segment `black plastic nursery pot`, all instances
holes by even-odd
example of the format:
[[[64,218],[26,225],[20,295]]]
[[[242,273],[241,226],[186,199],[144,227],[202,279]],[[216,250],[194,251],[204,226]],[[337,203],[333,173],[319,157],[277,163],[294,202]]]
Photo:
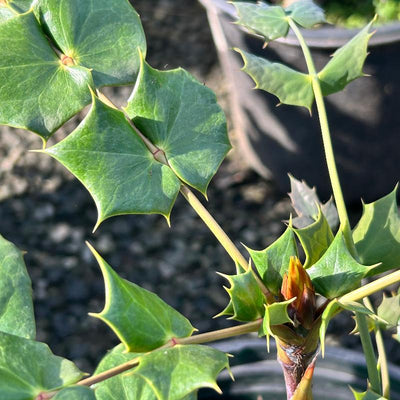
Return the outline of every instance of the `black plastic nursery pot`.
[[[276,359],[276,349],[271,339],[271,352],[267,354],[265,338],[250,337],[235,339],[217,343],[215,347],[234,356],[231,360],[231,370],[235,379],[234,383],[228,372],[224,371],[220,376],[218,383],[224,393],[220,396],[211,390],[199,391],[199,400],[213,400],[217,398],[223,400],[286,400],[286,396],[282,370]],[[314,400],[347,400],[354,399],[349,386],[361,392],[365,391],[367,375],[365,360],[363,354],[347,349],[332,347],[327,347],[324,358],[318,357],[313,380],[313,392]],[[400,400],[400,367],[389,365],[391,380],[391,400]]]
[[[399,151],[400,117],[399,99],[400,95],[400,22],[379,27],[370,42],[370,52],[363,72],[371,76],[360,78],[353,82],[342,92],[327,97],[326,101],[334,148],[345,197],[348,202],[359,202],[360,197],[367,201],[372,201],[392,190],[400,176],[398,166]],[[288,171],[299,179],[304,179],[311,185],[315,185],[322,196],[327,197],[331,192],[328,175],[326,169],[316,109],[312,119],[306,109],[283,105],[277,108],[278,98],[261,91],[253,90],[254,82],[241,71],[242,61],[235,55],[234,81],[240,102],[245,112],[245,128],[236,132],[241,154],[254,169],[265,178],[274,179],[283,191],[289,190]],[[305,62],[296,38],[291,33],[287,38],[270,43],[264,51],[260,39],[247,33],[238,25],[233,24],[236,13],[235,8],[224,0],[200,0],[215,9],[230,47],[237,47],[274,61],[278,61],[298,70],[306,71]],[[303,31],[306,41],[311,48],[317,68],[322,69],[334,51],[353,37],[358,31],[330,26],[324,26],[317,29]]]

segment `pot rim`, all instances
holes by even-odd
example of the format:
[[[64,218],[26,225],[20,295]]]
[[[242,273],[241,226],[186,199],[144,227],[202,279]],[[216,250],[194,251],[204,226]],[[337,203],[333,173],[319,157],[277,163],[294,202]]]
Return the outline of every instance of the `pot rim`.
[[[332,49],[340,47],[346,43],[358,33],[361,29],[351,29],[333,26],[331,25],[324,25],[316,30],[305,29],[301,29],[307,44],[312,48],[321,48]],[[386,45],[400,41],[400,22],[395,22],[378,27],[376,32],[372,37],[370,41],[370,46]],[[232,19],[238,17],[235,8],[232,3],[227,3],[226,0],[210,0],[217,10]],[[297,39],[294,34],[290,31],[287,37],[278,39],[277,41],[291,46],[299,46]],[[207,2],[200,1],[207,6]],[[244,27],[243,31],[247,31]]]

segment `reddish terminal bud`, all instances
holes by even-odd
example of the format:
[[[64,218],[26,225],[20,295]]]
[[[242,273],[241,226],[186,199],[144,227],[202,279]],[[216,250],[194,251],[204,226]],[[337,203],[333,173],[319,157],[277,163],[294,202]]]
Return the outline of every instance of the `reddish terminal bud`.
[[[61,61],[63,65],[70,66],[76,65],[75,64],[75,63],[72,57],[70,57],[66,55],[62,55],[61,57]]]

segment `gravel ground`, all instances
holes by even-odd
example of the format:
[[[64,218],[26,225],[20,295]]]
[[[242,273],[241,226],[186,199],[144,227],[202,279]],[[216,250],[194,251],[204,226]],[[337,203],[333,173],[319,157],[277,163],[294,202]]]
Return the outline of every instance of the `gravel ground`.
[[[96,221],[96,209],[88,193],[64,168],[45,155],[27,151],[41,147],[41,140],[32,134],[5,127],[0,127],[0,233],[26,251],[26,261],[33,283],[38,333],[38,340],[47,342],[55,353],[74,360],[83,369],[90,372],[107,350],[118,343],[112,331],[100,321],[90,317],[86,313],[101,311],[104,301],[104,288],[99,268],[84,242],[88,239],[108,262],[124,277],[154,292],[189,318],[201,332],[231,325],[227,320],[210,318],[226,306],[229,297],[220,287],[226,282],[214,272],[234,273],[234,264],[183,199],[179,198],[173,210],[170,229],[161,216],[126,216],[113,218],[105,222],[95,234],[90,233]],[[284,229],[282,221],[288,217],[291,207],[286,196],[278,191],[271,182],[266,182],[242,166],[239,154],[233,152],[221,168],[210,187],[208,208],[240,247],[242,242],[253,248],[263,248],[274,240]],[[221,77],[204,13],[194,0],[186,0],[184,9],[173,0],[137,0],[135,4],[142,17],[149,43],[149,61],[157,68],[183,66],[224,96]],[[353,325],[349,317],[335,321],[332,325],[333,333],[352,330]],[[70,132],[83,116],[84,112],[55,135],[57,141]],[[122,102],[129,94],[129,89],[110,89],[110,94]],[[359,339],[352,337],[345,340],[344,345],[356,346]]]

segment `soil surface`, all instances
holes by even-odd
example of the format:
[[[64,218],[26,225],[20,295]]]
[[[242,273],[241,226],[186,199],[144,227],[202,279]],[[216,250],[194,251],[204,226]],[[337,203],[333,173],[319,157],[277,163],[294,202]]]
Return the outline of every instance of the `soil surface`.
[[[96,208],[85,188],[60,165],[46,155],[27,151],[41,147],[41,140],[33,134],[1,126],[0,131],[0,233],[27,252],[26,261],[33,283],[38,340],[47,342],[56,354],[72,359],[84,370],[90,372],[106,351],[118,343],[117,338],[103,322],[88,316],[88,312],[100,312],[104,303],[104,287],[100,271],[84,240],[89,240],[100,253],[123,277],[152,291],[181,312],[202,332],[233,325],[223,318],[211,319],[227,305],[228,297],[222,287],[226,282],[214,272],[234,273],[234,264],[183,198],[178,198],[172,214],[172,228],[168,227],[165,219],[157,215],[116,217],[104,222],[95,234],[91,233],[96,221]],[[273,183],[263,180],[243,166],[238,153],[235,149],[223,165],[210,186],[208,208],[241,249],[241,242],[255,249],[264,248],[279,236],[285,227],[282,221],[288,218],[291,208],[287,196],[276,189]],[[215,89],[224,103],[223,78],[220,73],[205,14],[195,0],[185,0],[185,6],[175,0],[137,0],[134,4],[141,15],[149,43],[149,62],[156,68],[170,68],[181,66],[188,69],[199,79]],[[347,315],[331,324],[331,341],[337,341],[335,333],[349,332],[353,326],[351,318]],[[56,141],[68,134],[84,116],[84,111],[54,136]],[[109,89],[109,94],[121,103],[129,96],[130,88]],[[351,336],[344,339],[341,344],[358,347],[358,338]],[[399,360],[399,352],[389,348],[389,355],[393,361]]]

